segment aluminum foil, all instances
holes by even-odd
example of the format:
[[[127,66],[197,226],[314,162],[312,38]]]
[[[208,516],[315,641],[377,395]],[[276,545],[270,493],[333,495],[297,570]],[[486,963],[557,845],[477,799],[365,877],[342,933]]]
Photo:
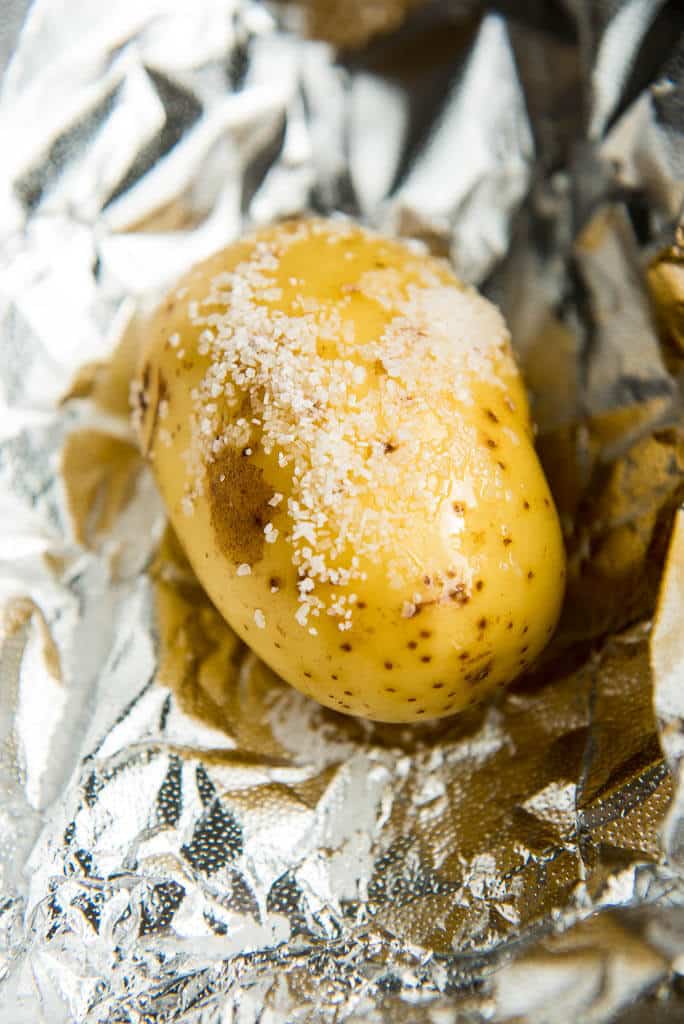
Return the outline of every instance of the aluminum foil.
[[[684,195],[684,49],[679,5],[640,0],[505,5],[505,17],[481,2],[426,6],[393,35],[341,54],[305,33],[327,23],[308,9],[272,10],[244,0],[38,2],[33,6],[0,93],[0,598],[2,602],[0,721],[0,1018],[9,1022],[268,1024],[300,1021],[428,1024],[682,1019],[678,980],[684,972],[684,579],[683,252],[674,231]],[[132,438],[127,409],[128,384],[146,313],[179,272],[257,223],[307,210],[348,213],[384,230],[421,237],[497,300],[509,319],[533,399],[539,446],[562,515],[571,575],[561,628],[542,662],[495,702],[433,727],[383,727],[335,716],[287,687],[243,647],[211,606],[165,526],[163,508]]]

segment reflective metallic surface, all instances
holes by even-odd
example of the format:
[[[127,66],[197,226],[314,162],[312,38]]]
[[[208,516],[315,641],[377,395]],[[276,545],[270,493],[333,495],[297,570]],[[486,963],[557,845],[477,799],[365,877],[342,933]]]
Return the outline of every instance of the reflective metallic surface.
[[[374,1022],[530,1021],[678,1019],[677,983],[682,963],[682,681],[684,419],[682,415],[684,258],[674,231],[684,193],[681,18],[675,5],[639,1],[508,6],[506,18],[480,4],[430,5],[394,34],[337,58],[331,47],[279,26],[274,12],[247,2],[62,4],[41,0],[32,10],[0,93],[0,601],[0,1015],[9,1022]],[[306,210],[349,213],[377,227],[423,238],[499,302],[509,320],[533,399],[540,448],[566,532],[570,577],[562,625],[544,660],[496,703],[431,727],[381,727],[337,717],[288,688],[240,644],[203,595],[172,535],[128,423],[128,386],[145,314],[180,271],[257,223]]]

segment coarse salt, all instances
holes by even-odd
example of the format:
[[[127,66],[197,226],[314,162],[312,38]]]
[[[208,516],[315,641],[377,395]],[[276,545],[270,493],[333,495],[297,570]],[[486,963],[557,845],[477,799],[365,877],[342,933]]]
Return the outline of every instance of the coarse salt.
[[[436,519],[446,497],[444,482],[480,472],[478,436],[452,411],[454,401],[472,402],[471,380],[500,381],[501,360],[510,359],[507,331],[498,310],[471,289],[445,282],[421,254],[407,256],[407,274],[391,266],[366,272],[348,287],[383,308],[387,326],[380,337],[357,343],[354,320],[340,318],[339,309],[311,296],[295,296],[291,316],[276,307],[282,296],[273,276],[287,250],[313,234],[335,241],[358,234],[357,228],[312,222],[273,240],[258,240],[247,259],[232,271],[217,274],[203,303],[189,302],[188,317],[201,328],[199,345],[210,357],[210,368],[192,396],[191,445],[184,458],[193,481],[181,504],[187,515],[202,488],[205,463],[231,444],[248,457],[257,447],[290,472],[286,538],[299,576],[297,623],[311,629],[308,618],[335,607],[342,631],[351,627],[351,609],[339,601],[340,593],[323,598],[322,584],[343,588],[368,578],[363,565],[392,552],[388,572],[397,588],[416,577],[410,535],[417,516],[427,523]],[[268,522],[263,530],[265,541],[273,545],[283,531]],[[415,614],[421,595],[401,606],[404,618]],[[279,490],[267,502],[274,509],[286,499]],[[225,412],[247,412],[227,424]],[[256,610],[255,624],[266,627],[262,611]],[[340,339],[348,345],[341,356],[335,345]],[[321,342],[332,347],[321,355]]]

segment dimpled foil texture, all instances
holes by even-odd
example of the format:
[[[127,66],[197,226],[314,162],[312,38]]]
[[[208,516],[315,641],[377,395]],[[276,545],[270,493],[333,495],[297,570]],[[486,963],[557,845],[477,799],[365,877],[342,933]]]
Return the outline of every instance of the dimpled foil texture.
[[[684,234],[676,229],[684,197],[684,26],[680,5],[649,0],[552,3],[379,3],[353,28],[335,21],[329,4],[268,6],[236,0],[38,2],[30,10],[0,91],[0,1016],[10,1024],[295,1024],[459,1024],[681,1020],[684,965],[684,413]],[[561,625],[547,653],[507,693],[454,719],[412,728],[373,725],[329,712],[287,687],[239,641],[208,601],[173,535],[130,426],[128,394],[147,314],[181,272],[252,227],[303,212],[349,215],[383,231],[420,239],[499,304],[509,323],[532,399],[539,449],[562,518],[570,577]]]

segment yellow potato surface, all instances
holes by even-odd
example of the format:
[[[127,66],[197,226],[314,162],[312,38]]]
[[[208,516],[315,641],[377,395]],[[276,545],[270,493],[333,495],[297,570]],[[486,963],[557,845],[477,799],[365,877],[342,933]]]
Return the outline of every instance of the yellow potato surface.
[[[525,390],[513,359],[507,328],[495,307],[456,279],[446,265],[407,244],[386,240],[349,223],[312,220],[283,223],[235,243],[189,272],[153,318],[134,394],[136,424],[178,536],[208,594],[236,632],[286,681],[334,710],[387,722],[423,721],[455,713],[519,674],[540,653],[555,627],[563,592],[564,554],[556,511],[534,449]]]

